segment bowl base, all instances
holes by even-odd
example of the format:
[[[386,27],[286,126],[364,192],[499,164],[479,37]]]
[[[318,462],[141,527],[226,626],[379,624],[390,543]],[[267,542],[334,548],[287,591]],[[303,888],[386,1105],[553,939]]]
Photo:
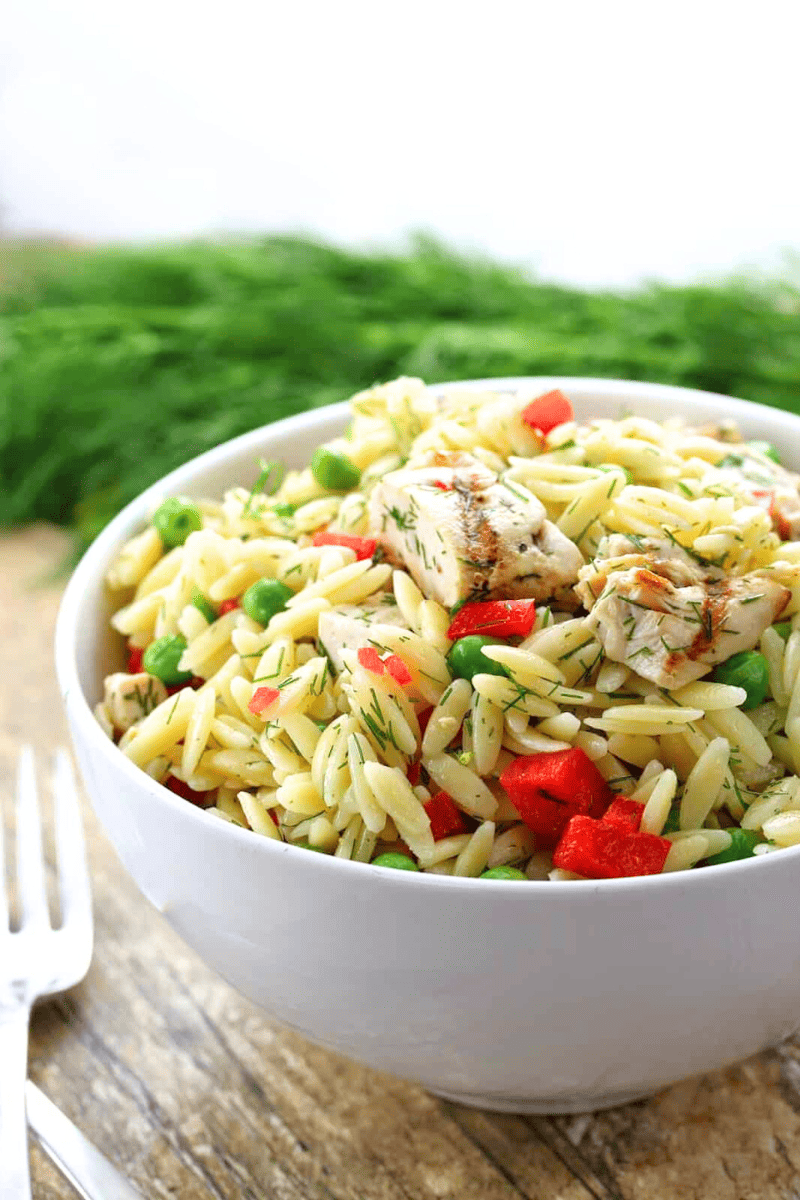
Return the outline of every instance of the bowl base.
[[[538,1100],[516,1097],[446,1092],[433,1089],[427,1089],[434,1095],[442,1099],[470,1107],[491,1111],[527,1115],[559,1115],[582,1114],[621,1106],[648,1098],[655,1093],[647,1090],[611,1094],[591,1099],[576,1097],[572,1099],[565,1097]]]

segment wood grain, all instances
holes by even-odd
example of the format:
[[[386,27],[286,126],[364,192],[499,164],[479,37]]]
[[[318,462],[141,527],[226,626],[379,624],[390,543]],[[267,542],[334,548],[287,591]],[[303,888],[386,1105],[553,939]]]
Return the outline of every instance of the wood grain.
[[[793,1043],[722,1072],[683,1083],[645,1102],[593,1116],[524,1118],[472,1110],[434,1099],[418,1088],[353,1065],[277,1027],[206,968],[136,891],[86,805],[86,823],[95,893],[96,953],[88,978],[80,987],[35,1012],[31,1040],[30,1074],[47,1093],[138,1186],[145,1197],[305,1200],[579,1200],[800,1200],[800,1047]],[[52,635],[61,586],[50,577],[68,549],[64,534],[45,526],[0,538],[0,765],[8,782],[22,741],[33,741],[41,761],[68,737],[52,670]],[[34,1145],[32,1167],[36,1200],[66,1200],[72,1192]]]

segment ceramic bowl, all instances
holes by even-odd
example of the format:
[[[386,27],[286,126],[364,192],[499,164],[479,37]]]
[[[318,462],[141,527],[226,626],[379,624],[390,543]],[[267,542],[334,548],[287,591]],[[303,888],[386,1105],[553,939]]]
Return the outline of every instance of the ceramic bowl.
[[[317,445],[342,431],[348,408],[340,404],[266,426],[195,458],[136,499],[104,530],[79,563],[63,598],[56,638],[57,671],[78,759],[92,803],[124,865],[145,895],[210,966],[277,1020],[322,1046],[467,1104],[507,1111],[553,1113],[591,1110],[644,1096],[688,1075],[715,1069],[777,1042],[800,1028],[800,849],[688,873],[611,881],[525,884],[410,874],[309,853],[225,823],[181,800],[140,771],[107,739],[92,715],[104,675],[121,664],[121,643],[107,625],[112,608],[102,580],[121,543],[142,527],[158,495],[220,496],[233,483],[253,485],[260,455],[296,466],[307,463]],[[489,380],[499,389],[563,387],[580,417],[633,413],[658,419],[680,413],[694,421],[734,417],[747,437],[770,440],[788,464],[799,467],[800,417],[725,397],[668,386],[586,379]]]

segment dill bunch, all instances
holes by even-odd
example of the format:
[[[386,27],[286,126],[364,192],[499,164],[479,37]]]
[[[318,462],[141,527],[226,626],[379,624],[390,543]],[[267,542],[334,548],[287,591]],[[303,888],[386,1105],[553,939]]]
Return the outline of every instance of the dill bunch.
[[[800,411],[800,292],[788,282],[737,280],[714,287],[649,285],[627,293],[591,292],[538,281],[523,269],[463,255],[421,236],[402,252],[358,252],[307,239],[274,236],[247,241],[133,249],[4,246],[0,282],[0,525],[11,526],[41,519],[72,526],[83,545],[132,497],[180,462],[237,434],[298,411],[344,399],[356,390],[405,372],[432,381],[498,375],[554,374],[633,378],[700,387]]]

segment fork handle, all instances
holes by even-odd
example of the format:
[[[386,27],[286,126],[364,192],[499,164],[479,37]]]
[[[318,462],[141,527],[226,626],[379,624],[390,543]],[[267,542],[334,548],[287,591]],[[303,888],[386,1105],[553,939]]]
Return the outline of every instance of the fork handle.
[[[4,1200],[31,1200],[31,1193],[25,1101],[25,1081],[27,1073],[28,1029],[29,1014],[26,1007],[6,1012],[0,1011],[0,1197]]]

